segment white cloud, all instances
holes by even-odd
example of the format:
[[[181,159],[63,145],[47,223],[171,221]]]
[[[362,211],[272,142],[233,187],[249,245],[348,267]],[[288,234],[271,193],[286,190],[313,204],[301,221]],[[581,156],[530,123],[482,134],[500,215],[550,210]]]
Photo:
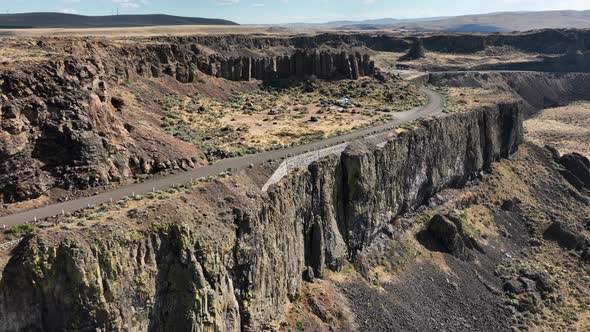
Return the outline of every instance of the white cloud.
[[[220,5],[235,5],[239,3],[241,1],[239,0],[215,0],[216,3]]]
[[[137,2],[134,0],[112,0],[113,3],[115,3],[119,4],[120,7],[124,9],[137,8],[141,7],[141,4]],[[139,1],[144,4],[145,4],[144,1]]]
[[[59,11],[58,12],[66,14],[76,14],[80,13],[75,9],[71,8],[61,8],[57,10]]]

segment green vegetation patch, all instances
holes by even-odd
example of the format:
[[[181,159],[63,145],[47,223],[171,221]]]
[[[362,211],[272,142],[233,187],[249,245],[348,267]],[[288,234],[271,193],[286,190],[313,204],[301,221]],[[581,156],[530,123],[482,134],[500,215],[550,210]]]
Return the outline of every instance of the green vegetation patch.
[[[15,236],[20,236],[33,232],[35,229],[35,227],[31,225],[26,224],[22,224],[22,225],[13,226],[9,228],[5,231],[5,234]]]

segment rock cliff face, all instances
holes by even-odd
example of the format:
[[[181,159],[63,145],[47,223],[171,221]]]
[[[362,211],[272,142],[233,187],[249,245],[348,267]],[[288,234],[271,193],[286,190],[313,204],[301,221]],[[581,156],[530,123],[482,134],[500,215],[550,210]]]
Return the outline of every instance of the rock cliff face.
[[[279,37],[275,36],[260,36],[252,37],[243,35],[221,36],[172,37],[156,37],[152,39],[161,42],[179,41],[200,44],[225,52],[230,52],[238,47],[242,47],[252,50],[259,50],[277,47],[292,47],[306,49],[319,48],[325,46],[336,48],[364,47],[375,51],[406,52],[413,43],[414,37],[403,36],[398,33],[371,33],[325,33],[310,35]],[[590,34],[587,30],[567,29],[550,29],[518,33],[486,34],[477,35],[444,33],[437,34],[425,33],[421,38],[426,49],[439,52],[462,53],[472,53],[484,50],[488,46],[509,46],[519,50],[544,54],[561,54],[567,52],[571,45],[580,44],[590,45]]]
[[[364,141],[355,142],[339,157],[330,157],[314,163],[306,170],[294,173],[263,194],[253,183],[252,175],[245,171],[227,180],[208,184],[161,201],[152,201],[128,211],[114,212],[100,222],[77,229],[65,227],[29,236],[20,244],[3,272],[0,284],[0,331],[41,330],[47,331],[93,329],[139,331],[193,330],[256,331],[268,328],[281,318],[285,304],[296,298],[301,289],[301,276],[309,268],[318,276],[322,276],[326,269],[338,270],[345,261],[354,261],[358,252],[371,243],[374,236],[400,212],[414,209],[442,188],[460,186],[491,166],[494,161],[507,157],[516,151],[522,140],[522,112],[516,103],[425,121],[419,128],[401,133],[380,148]]]
[[[242,57],[227,59],[218,59],[212,58],[203,62],[197,62],[197,68],[210,75],[237,81],[248,81],[252,79],[267,80],[271,79],[302,78],[314,76],[321,79],[333,79],[337,78],[350,79],[357,79],[363,76],[372,76],[375,71],[375,65],[368,54],[354,53],[350,54],[346,52],[337,53],[315,50],[310,51],[300,50],[291,55],[258,58]]]
[[[434,51],[445,52],[470,53],[484,50],[488,46],[509,46],[522,51],[531,52],[536,52],[544,54],[557,54],[566,53],[571,46],[582,43],[586,45],[590,42],[590,34],[587,30],[565,29],[551,29],[528,32],[508,34],[483,34],[479,35],[449,34],[433,35],[424,37],[424,44],[427,49]]]
[[[372,76],[375,71],[375,66],[368,53],[368,49],[362,51],[352,51],[349,46],[344,49],[298,48],[291,46],[283,48],[278,51],[273,51],[262,49],[248,49],[243,46],[237,45],[237,49],[230,51],[225,51],[218,45],[221,51],[211,54],[211,49],[201,44],[196,44],[185,41],[181,43],[169,42],[149,46],[144,49],[140,46],[129,53],[127,57],[123,54],[117,54],[122,50],[114,48],[107,51],[116,53],[116,57],[126,60],[127,64],[124,69],[118,70],[128,78],[134,74],[146,77],[159,77],[166,75],[173,77],[183,83],[193,83],[198,76],[203,74],[235,81],[248,81],[252,79],[267,80],[275,79],[302,78],[313,76],[323,79],[357,79],[363,76]]]

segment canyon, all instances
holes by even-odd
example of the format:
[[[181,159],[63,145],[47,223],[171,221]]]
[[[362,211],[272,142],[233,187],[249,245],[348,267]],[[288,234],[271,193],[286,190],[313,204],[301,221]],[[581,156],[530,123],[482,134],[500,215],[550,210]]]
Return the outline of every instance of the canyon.
[[[229,183],[212,184],[187,195],[188,202],[181,204],[167,202],[162,205],[137,209],[133,216],[99,223],[88,229],[89,238],[60,241],[61,235],[51,232],[52,239],[26,238],[17,249],[18,261],[31,264],[7,265],[2,276],[1,309],[3,330],[40,329],[52,330],[93,328],[141,330],[148,329],[161,330],[194,328],[226,330],[259,330],[281,314],[281,308],[300,291],[303,272],[311,268],[315,276],[321,277],[327,269],[338,271],[348,259],[354,260],[358,251],[370,245],[376,234],[401,212],[414,209],[443,188],[460,186],[491,167],[491,163],[514,153],[522,141],[522,114],[516,104],[429,121],[421,128],[401,134],[380,149],[357,142],[338,158],[334,157],[315,163],[307,170],[289,176],[266,194],[253,194],[258,190],[244,184],[238,191]],[[135,226],[120,234],[128,222]],[[211,200],[204,205],[196,203],[207,201],[218,196],[222,201]],[[152,223],[157,214],[162,217],[158,224]]]
[[[277,125],[279,114],[288,114],[287,121],[309,125],[327,123],[326,110],[354,116],[359,105],[349,106],[377,89],[382,100],[411,108],[425,101],[417,85],[426,84],[445,97],[443,113],[402,124],[398,128],[356,139],[337,151],[289,172],[265,186],[282,161],[268,160],[182,186],[133,197],[33,223],[0,259],[0,331],[106,330],[110,331],[413,330],[436,330],[445,326],[458,331],[527,329],[531,328],[563,330],[575,323],[580,331],[588,326],[587,279],[590,245],[588,232],[590,164],[585,156],[528,142],[523,123],[543,109],[588,99],[589,74],[585,65],[587,30],[549,30],[503,35],[404,34],[347,32],[289,36],[255,35],[167,36],[127,38],[82,38],[10,39],[5,47],[19,55],[0,63],[0,193],[7,215],[44,196],[47,204],[114,188],[122,184],[216,164],[204,148],[170,131],[169,114],[191,107],[190,117],[201,117],[217,102],[226,110],[235,102],[247,117],[263,112],[266,120],[259,127]],[[388,53],[407,52],[417,37],[427,59],[432,53],[475,54],[491,47],[510,47],[541,55],[538,61],[503,65],[426,72],[410,83],[378,60]],[[461,92],[471,108],[460,111],[448,92],[451,88]],[[467,94],[477,89],[491,92],[491,102]],[[277,98],[276,107],[254,94],[260,91]],[[299,99],[290,106],[306,113],[287,113],[288,98]],[[554,74],[532,68],[549,62]],[[399,111],[375,110],[375,114],[392,114],[391,122]],[[187,116],[176,120],[174,129],[189,121]],[[228,137],[242,129],[231,129],[219,134]],[[323,97],[311,101],[313,92]]]

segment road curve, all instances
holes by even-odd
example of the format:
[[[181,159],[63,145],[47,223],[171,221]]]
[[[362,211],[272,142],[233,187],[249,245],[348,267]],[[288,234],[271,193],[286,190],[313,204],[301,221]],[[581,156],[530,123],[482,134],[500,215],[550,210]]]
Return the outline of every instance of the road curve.
[[[84,209],[90,206],[94,206],[134,195],[143,195],[153,191],[163,190],[175,185],[186,184],[192,180],[204,177],[217,175],[231,168],[235,170],[247,168],[251,164],[261,164],[269,160],[277,160],[292,155],[296,155],[321,148],[346,142],[379,132],[395,128],[400,125],[417,119],[442,113],[443,109],[443,98],[433,90],[421,87],[421,91],[427,95],[428,101],[425,106],[402,112],[395,113],[395,120],[376,126],[359,130],[346,134],[307,144],[233,158],[221,160],[214,164],[190,170],[169,176],[151,180],[141,183],[128,185],[96,195],[55,204],[11,215],[0,217],[0,226],[4,225],[8,227],[26,223],[37,219],[41,219]]]

